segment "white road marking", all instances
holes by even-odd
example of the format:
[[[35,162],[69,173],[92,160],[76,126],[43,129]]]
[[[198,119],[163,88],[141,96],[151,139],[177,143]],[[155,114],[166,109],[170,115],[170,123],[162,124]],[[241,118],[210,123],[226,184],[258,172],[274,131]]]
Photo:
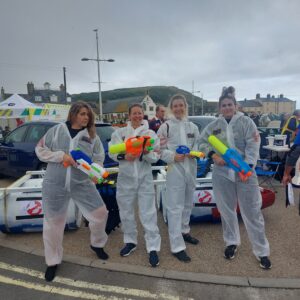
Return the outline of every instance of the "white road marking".
[[[0,282],[6,284],[18,286],[28,289],[53,294],[57,294],[65,296],[84,299],[91,300],[116,300],[121,299],[118,297],[104,296],[80,291],[57,287],[49,285],[45,285],[29,282],[0,275]],[[129,299],[127,298],[122,298],[125,299]]]
[[[136,297],[154,299],[178,300],[180,297],[170,295],[163,293],[156,294],[145,290],[133,289],[129,288],[125,288],[117,286],[99,284],[82,281],[73,280],[73,279],[56,276],[53,282],[54,282],[74,287],[94,290],[104,292],[112,293],[121,294],[128,297],[132,296]],[[44,273],[34,270],[1,262],[0,263],[0,268],[6,270],[21,274],[27,275],[33,277],[44,280]]]

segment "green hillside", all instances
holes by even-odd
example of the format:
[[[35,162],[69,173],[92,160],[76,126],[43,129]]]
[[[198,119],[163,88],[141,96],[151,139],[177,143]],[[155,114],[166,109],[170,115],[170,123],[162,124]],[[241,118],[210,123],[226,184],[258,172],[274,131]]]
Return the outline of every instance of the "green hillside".
[[[175,94],[179,93],[184,94],[187,99],[188,103],[191,104],[192,98],[192,94],[184,90],[171,86],[145,86],[147,87],[128,88],[111,90],[102,92],[102,99],[104,104],[107,101],[119,100],[123,98],[134,97],[139,96],[144,97],[148,92],[151,98],[153,99],[155,103],[159,103],[164,105],[168,104],[170,98]],[[98,104],[98,92],[90,92],[92,93],[87,93],[73,94],[72,97],[75,101],[81,100],[92,103]],[[195,103],[196,105],[201,102],[199,97],[195,96]]]

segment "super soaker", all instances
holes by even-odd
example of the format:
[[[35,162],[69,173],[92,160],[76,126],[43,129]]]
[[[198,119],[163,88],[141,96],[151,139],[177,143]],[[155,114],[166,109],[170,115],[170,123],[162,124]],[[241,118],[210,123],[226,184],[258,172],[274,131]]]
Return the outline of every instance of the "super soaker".
[[[228,166],[228,167],[232,168],[235,172],[237,172],[242,181],[245,181],[251,176],[253,172],[252,168],[245,162],[241,156],[235,149],[229,148],[225,145],[214,135],[210,135],[208,138],[208,142],[222,155],[222,157]]]
[[[155,141],[154,139],[149,136],[136,136],[138,137],[133,137],[128,139],[123,143],[109,146],[109,152],[112,154],[118,154],[129,153],[137,157],[141,155],[144,150],[151,151],[153,150],[153,145]]]
[[[183,145],[181,145],[176,149],[176,153],[181,154],[188,154],[194,157],[200,158],[204,158],[205,156],[206,155],[202,152],[196,151],[190,151],[190,150],[187,146]]]
[[[100,184],[103,182],[103,179],[108,177],[109,173],[103,167],[96,163],[92,162],[88,155],[87,155],[78,148],[79,149],[73,150],[70,153],[70,154],[77,164],[77,168],[86,174],[91,178],[96,177],[98,181],[97,183]],[[71,165],[64,163],[64,167],[68,167]]]

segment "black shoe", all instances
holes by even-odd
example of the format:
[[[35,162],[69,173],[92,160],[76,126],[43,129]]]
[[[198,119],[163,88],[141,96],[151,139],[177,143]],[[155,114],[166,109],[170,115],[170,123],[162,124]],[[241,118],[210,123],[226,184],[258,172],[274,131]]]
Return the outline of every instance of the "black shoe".
[[[172,254],[180,261],[185,262],[187,263],[191,261],[191,258],[186,254],[185,250],[182,250],[182,251],[175,253]]]
[[[227,246],[224,252],[224,257],[227,259],[231,260],[235,258],[235,255],[237,251],[237,246],[235,245],[230,245],[228,246]]]
[[[53,265],[55,266],[48,266],[45,273],[45,280],[49,282],[53,281],[54,277],[55,278],[57,267],[57,265]]]
[[[265,257],[259,257],[258,259],[260,262],[260,267],[267,270],[272,268],[272,264],[270,260],[267,256],[263,256]]]
[[[120,254],[122,257],[126,257],[127,256],[136,249],[136,245],[132,243],[126,243],[128,244],[124,244],[126,245],[121,249]]]
[[[95,247],[91,245],[92,246],[90,246],[92,250],[96,253],[99,259],[106,260],[109,258],[109,255],[105,252],[103,248],[97,247]]]
[[[195,245],[199,244],[199,240],[193,237],[188,233],[186,234],[182,234],[183,236],[184,241],[191,244]]]
[[[159,258],[156,251],[150,251],[149,256],[149,262],[152,267],[155,267],[159,265]]]

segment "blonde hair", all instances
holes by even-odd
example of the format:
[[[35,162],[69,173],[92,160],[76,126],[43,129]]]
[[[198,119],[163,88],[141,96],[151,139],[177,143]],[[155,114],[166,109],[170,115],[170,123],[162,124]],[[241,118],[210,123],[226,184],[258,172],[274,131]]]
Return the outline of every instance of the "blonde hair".
[[[72,104],[68,114],[67,121],[68,121],[72,124],[80,111],[82,108],[86,108],[88,112],[88,114],[89,120],[86,128],[87,128],[89,135],[91,138],[95,138],[96,134],[95,122],[95,118],[94,113],[91,107],[88,103],[82,101],[78,101],[78,102]]]
[[[188,104],[186,98],[183,94],[176,94],[172,96],[168,104],[168,108],[170,113],[172,113],[172,108],[174,101],[178,100],[182,100],[186,109],[185,116],[186,118],[188,115]]]

